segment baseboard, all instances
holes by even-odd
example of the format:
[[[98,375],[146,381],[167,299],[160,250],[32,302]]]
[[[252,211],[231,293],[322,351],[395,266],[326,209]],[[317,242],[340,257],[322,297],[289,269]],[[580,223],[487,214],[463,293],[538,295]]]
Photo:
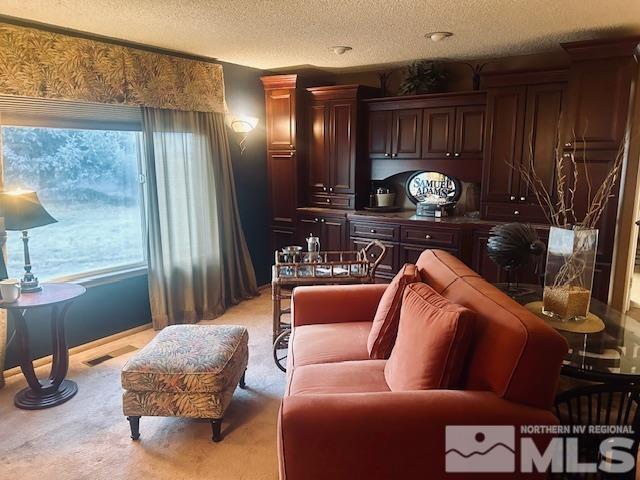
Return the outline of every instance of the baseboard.
[[[143,325],[121,332],[70,348],[68,353],[71,355],[95,348],[120,339],[148,329],[152,328],[151,322]],[[52,355],[48,356],[39,358],[34,360],[33,364],[35,368],[52,363]],[[4,377],[8,378],[14,375],[21,374],[21,370],[19,366],[4,371]]]

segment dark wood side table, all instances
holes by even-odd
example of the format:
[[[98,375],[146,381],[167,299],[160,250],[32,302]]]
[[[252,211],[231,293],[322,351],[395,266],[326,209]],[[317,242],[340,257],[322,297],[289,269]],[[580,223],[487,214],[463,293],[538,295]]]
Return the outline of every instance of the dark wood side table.
[[[16,394],[14,401],[16,407],[29,410],[43,409],[52,407],[65,402],[74,396],[78,389],[76,382],[64,379],[68,371],[69,353],[65,336],[64,323],[65,317],[69,307],[75,299],[85,293],[86,289],[79,285],[67,283],[43,283],[41,291],[32,293],[23,293],[17,301],[12,303],[0,303],[0,308],[6,309],[13,320],[16,331],[16,339],[18,343],[20,366],[29,386]],[[28,311],[45,307],[51,307],[51,318],[50,316],[53,350],[53,359],[51,371],[48,379],[42,381],[37,378],[34,369],[29,346],[29,336],[25,318]]]

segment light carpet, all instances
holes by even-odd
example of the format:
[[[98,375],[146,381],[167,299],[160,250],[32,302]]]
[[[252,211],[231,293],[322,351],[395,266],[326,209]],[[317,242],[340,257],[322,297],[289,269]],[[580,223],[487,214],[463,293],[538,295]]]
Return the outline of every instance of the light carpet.
[[[133,352],[109,360],[94,367],[86,366],[83,361],[128,345],[143,347],[156,333],[152,330],[147,330],[71,357],[68,378],[78,382],[79,393],[65,404],[47,410],[26,411],[15,408],[12,401],[15,393],[27,385],[22,374],[10,377],[5,388],[0,391],[0,479],[39,480],[43,478],[68,479],[217,479],[273,480],[277,478],[276,435],[277,413],[285,382],[285,375],[276,368],[271,355],[271,306],[269,292],[263,291],[260,297],[239,304],[214,321],[202,323],[245,325],[249,331],[249,364],[246,390],[237,389],[225,416],[222,443],[212,443],[210,424],[187,419],[148,417],[141,418],[141,437],[139,442],[131,442],[128,423],[123,416],[121,402],[120,369]],[[41,378],[48,375],[48,366],[36,370]]]

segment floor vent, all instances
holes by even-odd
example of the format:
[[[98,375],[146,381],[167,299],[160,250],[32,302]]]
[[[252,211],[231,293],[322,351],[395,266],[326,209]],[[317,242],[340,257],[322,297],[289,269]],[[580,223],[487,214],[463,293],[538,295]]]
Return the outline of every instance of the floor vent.
[[[83,363],[88,366],[91,367],[98,365],[113,358],[129,353],[138,349],[138,348],[131,345],[127,345],[100,356],[84,361]]]

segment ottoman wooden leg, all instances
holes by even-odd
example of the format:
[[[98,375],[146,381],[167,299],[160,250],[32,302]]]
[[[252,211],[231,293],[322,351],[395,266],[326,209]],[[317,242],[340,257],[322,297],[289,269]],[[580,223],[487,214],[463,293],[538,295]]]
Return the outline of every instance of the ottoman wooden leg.
[[[139,429],[140,416],[128,416],[127,419],[130,423],[131,435],[132,440],[138,440],[140,436]]]
[[[221,432],[222,418],[218,419],[211,419],[210,421],[212,429],[212,441],[217,442],[221,441],[222,437],[221,436]]]
[[[246,387],[245,379],[246,371],[247,370],[245,370],[242,375],[239,382],[239,386],[241,389],[245,389]]]

